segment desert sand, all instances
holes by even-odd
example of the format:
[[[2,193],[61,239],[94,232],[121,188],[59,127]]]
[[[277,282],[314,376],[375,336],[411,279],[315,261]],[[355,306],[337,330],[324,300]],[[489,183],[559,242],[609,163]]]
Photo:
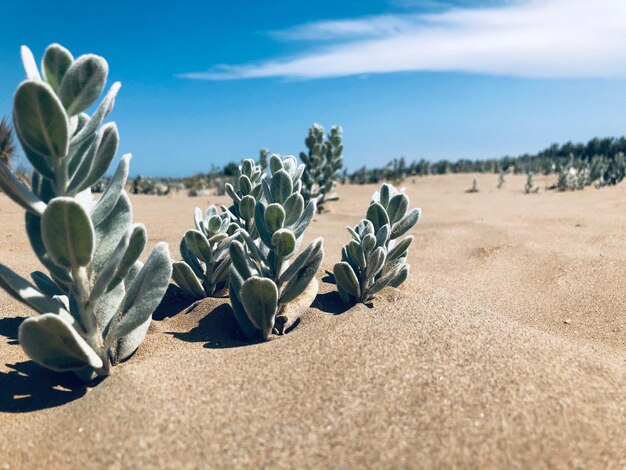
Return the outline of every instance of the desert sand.
[[[158,311],[146,341],[132,358],[115,369],[112,376],[90,388],[80,388],[70,374],[52,374],[28,360],[16,342],[18,323],[33,313],[2,292],[0,296],[0,468],[401,468],[626,468],[626,184],[600,190],[589,188],[579,192],[523,194],[524,177],[508,176],[504,189],[496,189],[497,175],[454,175],[409,179],[404,184],[414,206],[423,208],[423,218],[411,232],[416,237],[410,252],[411,276],[399,289],[387,289],[370,304],[344,309],[324,272],[319,272],[320,294],[299,325],[287,335],[265,343],[245,344],[225,299],[208,299],[191,306],[171,290]],[[192,225],[193,208],[226,199],[179,197],[132,196],[135,220],[146,224],[151,244],[165,239],[177,260],[180,236]],[[344,226],[358,223],[376,186],[340,186],[341,199],[313,222],[306,238],[324,237],[326,271],[338,260],[341,245],[350,239]],[[24,236],[22,210],[0,194],[0,260],[24,276],[39,267]],[[480,193],[466,194],[473,177],[478,178]],[[536,177],[541,187],[553,178]]]

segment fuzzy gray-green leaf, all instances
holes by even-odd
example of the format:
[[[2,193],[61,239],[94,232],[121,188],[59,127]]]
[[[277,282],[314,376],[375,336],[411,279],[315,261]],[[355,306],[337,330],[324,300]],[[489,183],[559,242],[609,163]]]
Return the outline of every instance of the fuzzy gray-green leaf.
[[[99,225],[110,213],[117,204],[118,200],[124,189],[129,170],[129,163],[131,158],[131,154],[126,154],[121,159],[116,171],[107,186],[104,192],[92,212],[91,217],[95,226]]]
[[[111,87],[92,116],[84,125],[73,137],[71,143],[71,149],[74,149],[82,144],[94,133],[111,111],[114,105],[116,96],[121,86],[120,82],[115,82]]]
[[[247,314],[243,305],[238,295],[244,282],[235,269],[231,267],[230,274],[229,295],[231,304],[235,318],[245,336],[250,340],[258,336],[258,330],[251,321]]]
[[[29,282],[25,279],[15,273],[3,264],[0,264],[0,286],[8,293],[17,300],[21,302],[40,313],[53,313],[59,315],[63,315],[71,318],[63,306],[56,300],[44,294]]]
[[[206,294],[196,275],[188,264],[182,261],[173,262],[172,278],[180,288],[193,298],[199,299],[204,298]]]
[[[408,236],[403,239],[399,242],[397,244],[394,248],[390,250],[387,257],[388,261],[392,261],[400,257],[405,254],[412,242],[414,238],[413,236]]]
[[[194,256],[206,263],[213,263],[213,254],[210,246],[204,234],[196,230],[188,230],[184,235],[187,246]]]
[[[42,62],[42,67],[43,75],[45,79],[55,92],[59,90],[60,85],[65,75],[74,61],[72,54],[65,48],[58,44],[52,44],[46,48]]]
[[[385,263],[386,259],[386,253],[384,247],[378,247],[370,254],[367,260],[366,274],[366,278],[370,279],[377,275],[382,269]]]
[[[117,268],[116,273],[110,281],[107,287],[107,292],[110,291],[126,278],[129,272],[143,251],[147,242],[147,233],[143,224],[136,224],[132,227],[128,245]]]
[[[265,223],[268,232],[273,235],[276,231],[284,227],[284,224],[286,216],[285,212],[283,208],[280,204],[274,203],[267,206],[264,213]]]
[[[88,366],[100,369],[103,365],[102,361],[95,352],[67,321],[52,313],[26,319],[20,326],[18,332],[18,339],[26,354],[37,363],[49,369],[59,372],[78,369]]]
[[[297,239],[301,237],[306,229],[312,221],[315,214],[316,206],[315,202],[309,201],[306,205],[304,210],[301,216],[296,223],[293,228],[294,233]]]
[[[294,276],[287,282],[282,291],[280,299],[281,305],[292,301],[302,294],[315,276],[321,264],[324,254],[320,239],[320,247],[315,251],[314,255],[309,257],[306,264],[298,270]]]
[[[239,211],[243,219],[249,221],[254,217],[254,212],[256,201],[254,197],[250,195],[245,195],[241,200],[239,207]]]
[[[300,193],[294,193],[287,198],[283,205],[286,215],[285,222],[285,226],[290,226],[296,223],[302,214],[304,207],[304,199]]]
[[[312,259],[317,256],[323,250],[323,242],[321,238],[317,238],[307,246],[307,248],[298,255],[285,271],[281,274],[279,279],[282,284],[288,281]]]
[[[9,197],[23,208],[37,215],[41,215],[45,209],[46,204],[21,182],[14,175],[4,162],[0,162],[0,186]]]
[[[279,170],[272,175],[270,187],[273,202],[276,203],[283,204],[292,193],[293,188],[293,184],[291,178],[288,173],[284,170]]]
[[[113,338],[122,338],[147,321],[159,304],[167,288],[172,272],[172,267],[167,244],[162,242],[156,245],[137,277],[129,287],[121,306],[121,311],[119,317],[115,316],[107,331]]]
[[[108,64],[103,58],[92,54],[88,54],[80,57],[74,62],[66,72],[59,88],[59,95],[64,106],[70,116],[76,115],[86,110],[95,102],[102,92],[105,85],[108,72]]]
[[[414,208],[406,213],[406,214],[400,221],[395,224],[392,229],[390,238],[395,239],[403,235],[415,225],[418,221],[420,217],[421,212],[419,208]]]
[[[404,194],[400,193],[392,197],[388,204],[387,211],[388,216],[392,225],[396,222],[402,219],[406,213],[408,208],[409,202],[408,197]]]
[[[250,320],[254,326],[260,330],[264,338],[267,339],[273,328],[277,308],[278,296],[278,291],[274,282],[270,279],[254,276],[246,280],[241,287],[240,297],[241,301]]]
[[[75,268],[89,265],[94,252],[94,230],[89,217],[81,205],[72,198],[60,197],[52,200],[48,205],[42,217],[42,235],[43,241],[53,261],[62,266]]]
[[[108,123],[103,126],[99,132],[101,136],[98,147],[93,155],[88,174],[81,182],[78,187],[77,192],[87,189],[99,181],[105,174],[114,158],[117,151],[119,140],[119,134],[115,123]]]
[[[247,258],[243,245],[239,241],[235,240],[230,243],[229,250],[230,254],[233,265],[243,279],[246,280],[252,275],[248,264],[246,260]]]
[[[359,299],[361,294],[358,280],[355,273],[348,263],[344,262],[339,262],[333,266],[333,272],[337,285],[339,289],[356,298]]]
[[[257,202],[255,209],[255,214],[254,218],[255,222],[255,227],[261,239],[266,246],[271,246],[271,233],[269,232],[265,218],[265,206],[261,202]]]
[[[294,251],[296,247],[296,239],[292,231],[288,229],[279,229],[273,234],[272,239],[272,245],[279,257],[285,258],[291,255]]]
[[[26,81],[19,86],[14,97],[14,121],[16,133],[25,150],[28,157],[32,154],[44,159],[50,168],[52,163],[61,159],[67,155],[69,147],[69,121],[61,103],[50,86],[43,82],[35,81]],[[36,169],[41,165],[42,161],[30,159]]]
[[[385,225],[390,223],[387,213],[383,206],[381,204],[374,202],[368,208],[366,216],[367,220],[371,221],[374,227],[374,231],[377,232],[379,228]]]

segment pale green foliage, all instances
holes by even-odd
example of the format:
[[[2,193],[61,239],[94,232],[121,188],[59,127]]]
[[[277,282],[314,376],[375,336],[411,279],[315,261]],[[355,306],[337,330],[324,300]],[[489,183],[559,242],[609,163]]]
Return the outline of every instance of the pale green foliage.
[[[303,184],[301,192],[306,202],[316,200],[318,211],[322,211],[326,202],[338,199],[337,194],[333,192],[341,176],[341,170],[343,166],[343,159],[342,128],[337,126],[332,127],[325,140],[323,127],[314,123],[309,130],[309,134],[304,143],[308,149],[308,153],[301,152],[300,157],[305,166],[302,178]]]
[[[407,263],[408,249],[414,238],[410,236],[397,240],[416,224],[421,214],[420,209],[408,209],[409,199],[405,194],[398,191],[390,184],[383,184],[380,191],[375,193],[367,211],[366,219],[361,220],[354,229],[347,227],[353,239],[342,248],[342,261],[336,264],[333,270],[339,294],[344,303],[359,302],[366,302],[372,299],[376,293],[388,286],[397,287],[405,281],[410,270]]]
[[[540,187],[536,187],[534,181],[534,173],[530,171],[527,175],[527,179],[525,185],[524,190],[526,194],[537,193],[538,193]]]
[[[262,180],[263,198],[258,197],[254,209],[254,225],[251,229],[258,234],[258,240],[241,228],[243,243],[236,240],[230,243],[230,253],[232,261],[229,290],[231,303],[237,320],[244,334],[250,339],[258,337],[267,339],[271,333],[283,334],[298,318],[283,315],[283,307],[303,294],[313,279],[323,259],[322,239],[316,239],[290,263],[290,259],[295,256],[305,231],[312,220],[315,212],[315,202],[311,201],[305,205],[303,197],[300,193],[303,165],[298,166],[294,157],[280,157],[273,154],[270,160],[270,176]]]
[[[503,171],[500,171],[498,177],[498,182],[497,187],[498,189],[502,189],[503,188],[505,184],[505,180],[504,173]]]
[[[258,237],[253,225],[255,207],[257,203],[264,199],[262,183],[266,175],[261,166],[256,164],[252,159],[247,159],[242,162],[238,169],[237,190],[229,183],[225,184],[227,194],[231,197],[233,204],[228,209],[232,216],[232,220],[243,229],[247,230],[254,239]]]
[[[182,290],[189,296],[198,299],[210,296],[216,296],[228,286],[229,270],[231,262],[228,250],[231,241],[239,235],[238,226],[232,222],[230,213],[225,211],[220,214],[216,206],[211,205],[204,214],[196,207],[194,220],[196,228],[186,232],[180,243],[180,251],[183,261],[173,262],[173,279]]]
[[[165,293],[171,274],[171,265],[167,245],[162,243],[155,247],[144,265],[139,258],[146,244],[146,230],[142,224],[132,224],[131,205],[124,188],[128,174],[130,155],[124,156],[100,199],[96,203],[89,188],[103,177],[114,157],[118,146],[118,133],[115,123],[102,124],[113,106],[120,84],[115,83],[91,116],[84,112],[97,101],[105,85],[109,65],[103,58],[93,55],[82,56],[75,60],[64,47],[53,44],[44,53],[41,75],[29,49],[22,47],[22,56],[28,79],[20,84],[15,95],[13,115],[16,134],[33,169],[31,190],[17,181],[6,165],[0,163],[0,185],[12,199],[26,210],[26,231],[34,252],[50,273],[35,272],[31,275],[35,285],[17,275],[4,265],[0,265],[0,284],[8,293],[40,314],[24,321],[19,328],[19,340],[24,350],[35,362],[55,371],[73,370],[82,377],[108,374],[111,366],[130,356],[145,337],[153,312]]]

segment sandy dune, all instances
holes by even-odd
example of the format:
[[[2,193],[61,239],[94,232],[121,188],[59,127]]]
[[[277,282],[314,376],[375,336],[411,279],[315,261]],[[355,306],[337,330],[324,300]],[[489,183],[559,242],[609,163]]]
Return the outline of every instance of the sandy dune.
[[[288,335],[264,344],[244,344],[225,299],[208,299],[192,307],[171,295],[156,313],[149,337],[132,359],[118,367],[110,378],[85,391],[68,375],[50,373],[30,362],[15,342],[19,321],[32,313],[1,292],[0,297],[0,468],[64,467],[69,468],[210,468],[257,467],[288,468],[527,467],[625,468],[626,457],[626,186],[564,194],[523,195],[524,177],[508,177],[505,189],[496,190],[497,175],[478,175],[480,194],[465,194],[473,175],[433,176],[405,183],[413,205],[423,208],[423,218],[412,231],[416,238],[410,254],[411,276],[401,288],[386,291],[369,306],[360,305],[345,311],[323,273],[319,274],[321,293],[301,323]],[[146,223],[151,243],[166,239],[177,258],[179,237],[192,223],[193,207],[208,205],[208,199],[133,197],[135,220]],[[308,237],[324,236],[326,255],[323,268],[331,269],[349,235],[343,227],[355,224],[364,213],[374,186],[340,187],[341,200],[312,224]],[[0,194],[0,259],[23,275],[38,267],[23,235],[22,211]]]

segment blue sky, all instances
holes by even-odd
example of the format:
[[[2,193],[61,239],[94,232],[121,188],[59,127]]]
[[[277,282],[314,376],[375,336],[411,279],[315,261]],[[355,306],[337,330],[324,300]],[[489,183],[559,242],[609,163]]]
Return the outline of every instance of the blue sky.
[[[554,142],[585,141],[596,136],[616,136],[625,134],[626,72],[626,2],[619,0],[518,0],[514,1],[362,0],[185,2],[133,0],[107,2],[0,0],[0,115],[10,116],[14,89],[24,76],[19,57],[19,45],[29,45],[38,61],[49,43],[58,42],[77,55],[92,52],[106,57],[110,67],[109,82],[123,82],[111,119],[117,122],[121,137],[121,152],[133,152],[132,174],[182,176],[257,154],[261,146],[282,154],[298,154],[310,123],[344,126],[346,163],[352,170],[364,164],[382,164],[395,157],[438,159],[483,158],[537,151]]]

